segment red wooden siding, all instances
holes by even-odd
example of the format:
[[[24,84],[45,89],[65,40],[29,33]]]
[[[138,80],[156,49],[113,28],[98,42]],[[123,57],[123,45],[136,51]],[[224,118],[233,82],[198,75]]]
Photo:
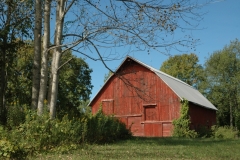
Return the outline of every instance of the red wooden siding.
[[[170,136],[171,131],[172,127],[171,125],[171,121],[179,116],[179,99],[171,89],[158,77],[153,72],[146,68],[133,61],[127,63],[121,67],[119,72],[109,80],[105,86],[101,90],[97,96],[92,102],[91,105],[93,114],[97,112],[101,103],[103,110],[104,114],[113,114],[126,124],[127,127],[131,127],[131,130],[135,136]],[[170,127],[165,127],[167,123]]]
[[[191,103],[190,104],[189,112],[191,123],[191,129],[198,130],[202,128],[200,127],[205,127],[209,129],[212,125],[216,125],[216,111],[214,110],[206,109],[204,108]]]
[[[179,118],[180,104],[180,99],[155,73],[139,64],[129,59],[122,64],[117,73],[110,78],[91,103],[92,113],[95,114],[98,110],[101,104],[105,114],[113,114],[123,122],[127,125],[126,126],[131,128],[133,135],[138,136],[160,137],[164,136],[170,136],[173,128],[172,123],[173,119]],[[197,112],[205,112],[206,109],[199,107],[193,106],[190,110],[190,114],[194,124],[200,124],[205,123],[205,121],[200,120],[192,115],[201,115]],[[209,122],[214,123],[210,118],[216,111],[210,112],[209,110],[208,116]]]

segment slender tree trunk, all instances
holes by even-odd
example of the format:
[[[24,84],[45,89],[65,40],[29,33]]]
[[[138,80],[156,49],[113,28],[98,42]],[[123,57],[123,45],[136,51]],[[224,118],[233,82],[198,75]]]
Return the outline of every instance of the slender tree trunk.
[[[229,106],[230,105],[230,126],[232,128],[233,127],[233,107],[232,107],[232,103],[230,102]],[[231,100],[230,100],[231,101]]]
[[[42,61],[41,70],[41,76],[39,93],[38,104],[38,115],[42,115],[43,111],[44,104],[44,100],[46,99],[47,86],[48,76],[48,51],[47,51],[49,47],[50,41],[50,18],[51,4],[51,0],[47,0],[45,1],[44,14],[44,28],[43,45]]]
[[[52,75],[51,92],[50,109],[50,118],[53,119],[55,118],[56,114],[56,106],[58,90],[58,77],[59,79],[58,73],[58,69],[60,66],[60,60],[62,52],[61,44],[62,42],[62,35],[64,19],[64,8],[65,0],[59,0],[57,5],[56,18],[55,38],[55,44],[56,48],[54,50],[53,56],[52,71]]]
[[[5,99],[7,83],[6,64],[6,58],[8,46],[8,42],[7,40],[10,33],[10,28],[9,28],[11,20],[12,8],[11,6],[12,2],[11,0],[7,2],[7,13],[6,22],[1,34],[2,34],[2,45],[0,51],[1,51],[0,60],[0,84],[1,82],[0,87],[0,123],[5,124],[7,120],[7,116],[6,114],[7,112]]]
[[[5,124],[6,122],[6,108],[5,101],[6,85],[6,49],[5,51],[4,46],[1,46],[2,50],[1,48],[0,64],[0,84],[1,82],[0,87],[0,124]]]
[[[37,109],[38,99],[40,83],[40,76],[41,58],[41,39],[42,21],[42,0],[35,0],[35,19],[34,38],[34,52],[33,69],[32,88],[32,97],[31,108],[33,109]]]

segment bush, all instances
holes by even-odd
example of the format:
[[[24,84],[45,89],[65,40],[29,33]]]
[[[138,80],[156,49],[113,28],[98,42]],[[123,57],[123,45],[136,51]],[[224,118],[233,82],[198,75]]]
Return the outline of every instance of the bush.
[[[11,142],[5,139],[0,139],[0,158],[7,159],[25,159],[27,155],[23,148],[22,148],[16,143]]]
[[[24,122],[25,118],[25,114],[23,108],[17,105],[13,105],[15,106],[9,106],[7,110],[7,127],[11,129],[12,128],[18,126],[22,123]]]
[[[190,121],[188,112],[189,110],[188,101],[184,99],[181,101],[181,105],[180,116],[179,118],[174,120],[173,123],[174,127],[173,132],[173,136],[176,137],[180,137],[193,138],[197,137],[197,132],[193,131],[195,130],[190,130],[189,125],[190,125]]]
[[[121,122],[116,118],[110,115],[110,116],[105,115],[103,114],[101,108],[95,115],[91,116],[90,115],[88,119],[83,119],[84,128],[83,126],[83,140],[88,142],[95,143],[102,143],[113,142],[117,140],[126,139],[131,137],[132,136],[131,132],[127,129],[125,124]]]
[[[26,113],[25,122],[17,126],[9,128],[5,128],[0,126],[0,158],[23,159],[28,155],[33,155],[39,152],[51,152],[51,151],[64,153],[77,148],[77,145],[84,143],[103,143],[112,142],[117,140],[124,139],[131,137],[130,131],[126,129],[126,126],[118,120],[112,116],[107,116],[103,114],[101,110],[95,115],[84,115],[80,118],[76,118],[66,115],[61,119],[50,120],[48,114],[46,113],[39,117],[36,112],[30,110]]]
[[[198,137],[204,138],[208,138],[212,137],[213,132],[212,134],[213,131],[205,126],[200,126],[197,131]]]
[[[238,131],[234,129],[229,126],[223,126],[219,127],[215,126],[212,126],[211,131],[212,129],[212,136],[213,138],[224,139],[233,139],[238,138],[239,131]]]

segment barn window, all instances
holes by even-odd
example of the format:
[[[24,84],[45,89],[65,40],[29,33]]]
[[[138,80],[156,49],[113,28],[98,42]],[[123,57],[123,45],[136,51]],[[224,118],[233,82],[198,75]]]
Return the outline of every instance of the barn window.
[[[105,99],[103,100],[102,101],[102,109],[103,113],[109,115],[114,113],[113,99]]]
[[[144,105],[144,117],[145,121],[156,121],[157,119],[157,112],[156,105],[154,104],[150,104],[152,105]]]

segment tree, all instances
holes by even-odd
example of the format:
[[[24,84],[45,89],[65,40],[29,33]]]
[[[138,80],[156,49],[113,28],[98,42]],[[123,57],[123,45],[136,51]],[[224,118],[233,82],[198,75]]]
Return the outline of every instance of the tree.
[[[24,43],[16,50],[16,53],[13,59],[11,68],[8,69],[8,89],[6,93],[6,103],[9,105],[16,103],[22,107],[24,106],[27,107],[31,105],[31,101],[29,101],[31,98],[32,75],[33,61],[33,54],[34,50],[32,41],[28,41]]]
[[[62,55],[61,62],[65,62],[71,58],[71,60],[65,65],[61,68],[61,72],[59,74],[59,93],[57,103],[59,114],[57,114],[61,116],[67,113],[68,114],[77,115],[81,112],[77,110],[80,108],[79,107],[83,105],[86,101],[88,101],[90,96],[92,87],[93,87],[91,83],[91,77],[90,75],[92,71],[84,60],[80,58],[78,58],[72,55],[71,52],[68,51]]]
[[[44,6],[44,31],[43,40],[43,50],[41,62],[41,73],[39,90],[38,105],[36,106],[38,110],[38,115],[41,115],[43,112],[44,100],[46,99],[47,91],[48,73],[48,57],[49,51],[48,51],[50,44],[50,22],[51,4],[51,0],[46,0]]]
[[[37,109],[38,98],[39,94],[40,82],[40,77],[41,59],[41,51],[42,27],[42,0],[35,0],[35,17],[34,36],[34,55],[33,66],[33,70],[32,89],[32,99],[31,108],[33,109]]]
[[[32,1],[23,1],[11,0],[7,0],[5,1],[1,1],[0,4],[0,54],[0,91],[0,115],[1,119],[0,121],[4,123],[6,116],[6,91],[8,87],[7,85],[8,83],[7,72],[11,67],[13,59],[15,55],[16,51],[22,43],[22,39],[25,39],[31,37],[32,21],[32,16],[33,8]]]
[[[89,95],[90,97],[92,87],[91,82],[91,75],[90,75],[92,71],[89,67],[87,63],[82,59],[72,55],[70,51],[63,53],[62,57],[61,62],[66,62],[70,58],[71,60],[66,65],[62,66],[61,71],[59,75],[59,95],[57,100],[57,104],[59,113],[58,116],[60,117],[65,114],[74,115],[79,115],[78,107],[82,106],[84,102],[89,100]],[[16,103],[21,106],[30,106],[31,102],[29,99],[31,99],[32,72],[33,64],[33,52],[34,48],[32,42],[27,42],[19,48],[15,57],[14,58],[11,70],[9,72],[8,78],[8,82],[9,86],[6,94],[7,104]],[[49,87],[50,79],[48,76],[47,88]],[[44,105],[47,106],[47,99],[44,99]],[[52,56],[51,52],[48,57],[51,61]],[[50,74],[46,75],[49,76]]]
[[[217,106],[218,110],[218,123],[221,125],[227,125],[234,126],[240,128],[240,87],[239,83],[240,77],[240,42],[237,40],[235,40],[221,50],[217,51],[210,55],[210,56],[205,63],[205,70],[207,78],[205,91],[208,98],[213,104]]]
[[[58,77],[61,71],[61,63],[60,63],[62,55],[66,50],[71,50],[82,55],[94,60],[100,60],[111,72],[111,70],[106,63],[107,60],[112,60],[117,57],[111,57],[113,51],[123,46],[140,50],[154,49],[158,50],[164,47],[166,52],[171,48],[177,45],[184,46],[194,45],[194,41],[189,37],[183,40],[178,39],[173,39],[174,32],[179,29],[184,30],[188,30],[179,24],[188,25],[194,28],[201,19],[201,15],[195,12],[200,6],[193,1],[183,0],[178,0],[174,2],[162,1],[156,1],[158,0],[144,2],[128,0],[121,0],[115,1],[111,0],[107,1],[89,0],[80,1],[74,0],[59,0],[57,1],[51,1],[52,9],[55,10],[55,23],[49,22],[51,24],[55,24],[54,40],[53,45],[48,47],[48,51],[53,49],[53,56],[51,64],[51,81],[48,101],[50,102],[49,106],[50,110],[50,117],[54,118],[56,114],[56,109],[59,79]],[[103,54],[108,48],[109,54]],[[41,94],[44,92],[40,86]],[[195,23],[191,20],[196,20]]]
[[[199,64],[197,63],[199,62],[198,58],[196,54],[190,53],[192,54],[188,54],[176,55],[171,57],[167,60],[161,65],[160,70],[168,74],[181,80],[194,87],[199,89],[199,87],[200,83],[204,80],[203,71],[204,71],[202,66]]]
[[[109,70],[108,74],[105,74],[104,79],[104,84],[108,79],[108,78],[114,73],[110,71]]]

